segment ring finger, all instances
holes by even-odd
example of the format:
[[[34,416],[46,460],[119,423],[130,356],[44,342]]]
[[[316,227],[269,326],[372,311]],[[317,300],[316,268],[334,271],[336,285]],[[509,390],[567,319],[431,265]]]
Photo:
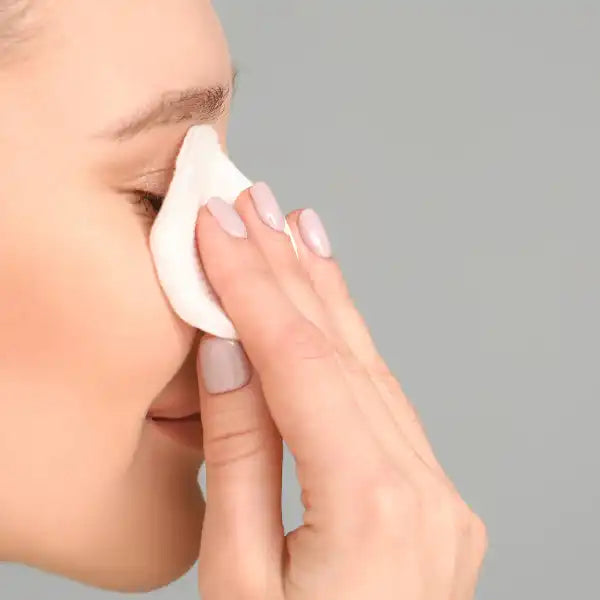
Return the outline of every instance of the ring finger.
[[[343,354],[347,351],[336,332],[320,298],[316,295],[294,252],[292,244],[284,230],[286,221],[272,192],[266,184],[260,182],[240,194],[235,203],[235,208],[244,221],[250,237],[257,246],[276,278],[282,289],[303,315],[319,327]]]
[[[363,318],[357,309],[350,294],[339,266],[335,261],[322,259],[330,245],[328,241],[319,242],[319,238],[327,240],[327,236],[318,217],[313,213],[303,217],[303,223],[300,222],[301,211],[293,211],[288,217],[292,232],[298,241],[298,250],[301,264],[310,281],[315,294],[318,295],[339,337],[343,338],[348,347],[369,374],[370,378],[377,389],[390,417],[425,463],[439,474],[443,473],[425,433],[424,429],[414,408],[405,395],[399,383],[390,371],[379,353]],[[308,219],[313,222],[308,224],[319,233],[302,235],[302,230],[306,230]]]
[[[389,455],[396,458],[406,452],[406,447],[411,445],[395,422],[372,379],[338,330],[322,299],[316,292],[305,270],[294,253],[292,245],[283,231],[285,221],[277,202],[268,186],[261,182],[241,194],[236,201],[236,209],[244,220],[250,236],[256,244],[274,273],[283,290],[302,313],[320,328],[334,343],[337,348],[343,367],[344,376],[356,392],[354,396],[356,404],[365,416],[366,421]],[[321,237],[322,243],[321,249],[326,258],[331,253],[327,240]],[[293,238],[299,242],[297,233]],[[315,238],[319,237],[315,230]]]

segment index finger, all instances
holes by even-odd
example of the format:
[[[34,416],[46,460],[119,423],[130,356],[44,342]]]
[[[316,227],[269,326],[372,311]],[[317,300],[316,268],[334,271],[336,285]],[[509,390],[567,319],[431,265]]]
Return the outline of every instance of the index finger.
[[[204,269],[227,314],[234,324],[247,354],[260,377],[266,401],[274,421],[292,453],[299,462],[318,468],[328,475],[344,472],[343,465],[348,464],[355,468],[375,456],[375,442],[364,422],[361,412],[346,381],[334,347],[325,334],[299,311],[282,289],[267,262],[252,239],[238,236],[247,235],[242,219],[232,206],[222,201],[212,200],[200,209],[196,229],[198,247]],[[218,222],[227,220],[235,225],[228,228],[238,235],[228,234]]]

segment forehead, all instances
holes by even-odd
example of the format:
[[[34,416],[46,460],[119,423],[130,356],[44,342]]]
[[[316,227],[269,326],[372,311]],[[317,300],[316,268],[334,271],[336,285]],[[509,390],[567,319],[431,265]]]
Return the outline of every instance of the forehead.
[[[166,91],[228,83],[231,67],[231,61],[223,31],[209,0],[55,0],[48,3],[43,56],[38,66],[41,76],[35,80],[45,87],[40,91],[48,101],[46,108],[52,111],[52,105],[61,106],[63,114],[68,111],[69,126],[90,130],[119,118]],[[94,122],[93,126],[87,123],[91,118]]]

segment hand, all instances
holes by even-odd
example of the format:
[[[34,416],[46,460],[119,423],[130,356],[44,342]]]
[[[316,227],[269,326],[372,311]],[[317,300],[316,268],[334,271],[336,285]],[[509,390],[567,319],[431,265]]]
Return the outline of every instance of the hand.
[[[260,183],[252,194],[266,216],[263,221],[248,190],[236,201],[236,209],[214,199],[198,213],[197,242],[206,273],[240,336],[243,348],[235,342],[204,336],[199,347],[198,362],[207,480],[207,501],[199,559],[199,588],[205,599],[333,600],[340,599],[469,600],[472,596],[487,543],[484,524],[462,500],[437,461],[416,414],[377,350],[363,321],[352,302],[339,268],[329,254],[329,243],[315,213],[295,211],[288,216],[301,259],[297,260],[288,237],[265,222],[281,227],[283,218],[268,188]],[[303,525],[285,536],[281,519],[282,437],[295,458],[304,509]]]

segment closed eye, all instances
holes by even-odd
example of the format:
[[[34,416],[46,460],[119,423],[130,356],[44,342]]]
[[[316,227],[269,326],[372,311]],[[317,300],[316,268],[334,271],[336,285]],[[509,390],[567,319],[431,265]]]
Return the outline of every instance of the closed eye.
[[[158,213],[164,200],[164,196],[155,194],[146,191],[138,190],[134,192],[132,202],[137,205],[142,206],[144,213],[141,215],[152,221]]]

